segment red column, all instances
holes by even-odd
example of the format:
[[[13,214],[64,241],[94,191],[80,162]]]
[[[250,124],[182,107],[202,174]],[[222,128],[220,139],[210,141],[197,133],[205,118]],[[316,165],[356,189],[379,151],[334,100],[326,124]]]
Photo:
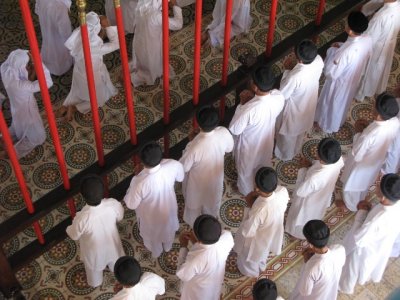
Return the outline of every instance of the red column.
[[[82,44],[84,52],[85,65],[87,78],[90,101],[92,115],[93,127],[95,135],[95,139],[97,152],[98,156],[98,162],[100,166],[104,166],[104,154],[102,140],[101,136],[100,119],[98,111],[98,108],[96,92],[92,63],[91,56],[90,46],[86,21],[86,15],[85,11],[86,5],[86,0],[77,0],[77,5],[79,13],[80,27],[81,32]]]
[[[127,108],[128,117],[130,130],[130,139],[132,144],[135,145],[137,144],[137,136],[135,119],[134,102],[129,69],[128,61],[128,57],[126,44],[124,26],[121,8],[120,4],[120,0],[114,0],[115,11],[118,33],[120,47],[120,51],[122,67],[124,81],[125,97]]]
[[[278,0],[271,0],[271,8],[269,18],[269,22],[267,39],[266,52],[266,56],[268,57],[271,55],[275,29],[276,14],[277,10]]]
[[[169,27],[168,4],[168,0],[162,0],[162,41],[163,47],[162,45],[163,61],[163,87],[164,105],[164,109],[163,118],[164,124],[168,124],[170,119],[169,116],[170,110],[169,77]]]
[[[321,23],[322,19],[322,15],[323,15],[326,3],[326,1],[324,0],[320,0],[319,3],[319,5],[316,18],[315,22],[318,27]]]
[[[196,0],[195,9],[195,32],[194,55],[194,59],[193,82],[193,103],[195,106],[198,105],[199,100],[200,82],[200,76],[201,54],[201,35],[202,13],[202,8],[203,0]],[[197,128],[198,125],[194,117],[193,122],[194,127]]]
[[[0,131],[3,137],[3,140],[9,157],[14,170],[15,175],[21,191],[22,196],[26,206],[28,213],[33,214],[35,210],[27,187],[24,176],[21,169],[15,150],[13,144],[10,134],[1,109],[0,110]],[[34,222],[33,224],[36,235],[40,243],[44,245],[44,238],[40,226],[38,222]]]

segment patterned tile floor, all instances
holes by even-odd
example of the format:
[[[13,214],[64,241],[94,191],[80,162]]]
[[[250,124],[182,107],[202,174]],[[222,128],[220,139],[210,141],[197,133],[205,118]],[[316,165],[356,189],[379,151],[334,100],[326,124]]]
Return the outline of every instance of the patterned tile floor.
[[[95,290],[87,286],[83,266],[77,254],[77,246],[72,240],[66,239],[16,274],[25,290],[28,299],[107,299],[112,296],[115,279],[112,273],[105,273],[103,285]],[[126,253],[135,256],[147,270],[160,274],[166,279],[167,293],[159,299],[179,299],[179,280],[174,276],[178,250],[178,245],[155,261],[141,243],[134,212],[126,210],[125,217],[119,227]],[[193,55],[193,5],[184,9],[185,28],[171,35],[171,62],[177,75],[171,82],[172,109],[191,99]],[[59,123],[59,131],[67,162],[69,175],[72,176],[95,161],[96,157],[90,116],[76,113],[74,121],[68,124]],[[21,160],[22,168],[34,201],[61,183],[53,149],[49,137],[45,144],[36,148],[34,152]],[[295,282],[299,268],[300,254],[305,244],[285,236],[284,252],[278,257],[271,258],[264,276],[277,279],[282,295],[286,296]],[[112,98],[100,111],[104,144],[106,153],[122,143],[129,138],[123,93],[120,87],[120,94]],[[237,37],[232,41],[230,70],[237,68],[236,58],[245,51],[257,54],[263,51],[267,28],[269,4],[264,1],[256,0],[252,8],[253,25],[249,35]],[[0,8],[0,33],[2,37],[0,48],[0,63],[5,60],[9,52],[17,48],[27,48],[28,44],[24,35],[17,1],[4,0]],[[275,42],[279,41],[312,20],[317,7],[317,1],[286,0],[279,3]],[[225,227],[235,232],[242,218],[244,203],[243,198],[234,191],[236,173],[232,157],[228,156],[226,160],[224,194],[220,217]],[[162,117],[162,88],[158,82],[155,86],[146,86],[135,89],[137,124],[139,131]],[[0,221],[5,220],[24,207],[8,160],[0,160]],[[227,264],[224,292],[224,299],[240,299],[249,292],[252,281],[240,274],[236,268],[235,256],[231,255]],[[220,80],[222,53],[206,46],[202,52],[201,89],[205,88]],[[371,118],[369,101],[352,106],[348,121],[335,136],[342,144],[344,153],[349,150],[354,132],[353,122],[360,118]],[[296,180],[298,166],[295,161],[283,162],[275,159],[274,164],[281,181],[291,191]],[[332,207],[325,218],[334,232],[335,239],[340,239],[352,215],[347,212],[343,213]],[[53,77],[55,84],[50,90],[54,105],[58,106],[68,93],[71,77],[71,71],[63,77]],[[8,256],[34,239],[33,229],[28,229],[2,246]],[[63,206],[39,221],[45,232],[68,216],[67,206]],[[312,131],[307,134],[302,153],[309,158],[314,157],[318,140],[326,135]],[[111,187],[133,172],[132,162],[126,162],[110,174],[108,180]],[[113,81],[117,81],[119,65],[118,51],[106,56],[105,60]],[[320,36],[319,43],[324,43],[345,29],[340,21]],[[400,79],[399,63],[400,51],[398,46],[389,85],[393,88]],[[171,145],[186,137],[190,127],[188,123],[171,133]],[[204,3],[205,17],[203,21],[204,26],[210,22],[210,12],[215,1],[209,0]],[[103,9],[101,1],[90,1],[89,9],[101,13]],[[398,284],[385,278],[385,286],[388,291]],[[181,215],[183,209],[183,200],[178,185],[177,190]],[[360,289],[359,293],[373,293],[375,289],[367,285],[368,291]],[[282,64],[278,62],[273,68],[278,73],[282,70]],[[76,11],[72,5],[71,16],[76,25]],[[329,8],[341,1],[328,1]],[[7,100],[2,106],[7,114],[8,106]],[[81,202],[78,196],[75,200],[80,207]],[[132,36],[127,37],[129,47]],[[341,193],[339,184],[336,193]],[[37,32],[40,31],[35,18]]]

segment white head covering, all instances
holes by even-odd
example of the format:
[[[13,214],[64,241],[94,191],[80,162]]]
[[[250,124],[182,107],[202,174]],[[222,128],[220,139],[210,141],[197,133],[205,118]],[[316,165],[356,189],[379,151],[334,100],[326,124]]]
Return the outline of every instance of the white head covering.
[[[88,30],[89,40],[91,48],[101,46],[103,43],[102,39],[98,35],[101,29],[100,19],[98,15],[94,12],[89,12],[86,16],[86,22]],[[64,45],[70,50],[72,57],[76,57],[83,54],[80,26],[73,31],[73,32]]]
[[[154,11],[161,10],[162,2],[162,0],[139,0],[137,5],[136,10],[141,16],[144,16],[149,13]]]
[[[8,57],[6,61],[1,65],[0,69],[1,73],[1,77],[5,88],[7,89],[15,80],[24,80],[28,79],[28,72],[26,67],[30,59],[28,54],[28,50],[17,49],[11,52]]]
[[[35,7],[35,12],[38,16],[40,14],[40,10],[43,8],[43,4],[49,4],[52,2],[59,2],[63,4],[70,10],[71,4],[72,3],[71,0],[36,0]]]

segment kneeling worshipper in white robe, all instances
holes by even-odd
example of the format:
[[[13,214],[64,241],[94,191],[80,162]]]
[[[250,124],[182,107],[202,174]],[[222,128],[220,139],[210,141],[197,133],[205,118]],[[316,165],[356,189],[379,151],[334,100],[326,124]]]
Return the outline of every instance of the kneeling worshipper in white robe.
[[[346,262],[343,269],[339,287],[340,292],[348,294],[352,294],[357,283],[363,285],[371,280],[376,283],[380,282],[382,277],[392,250],[393,245],[400,232],[400,196],[400,177],[396,174],[387,174],[382,177],[380,184],[377,184],[376,192],[379,202],[371,209],[371,204],[366,200],[359,203],[357,213],[352,227],[344,239],[344,245],[346,249]]]
[[[400,30],[400,1],[396,0],[385,0],[384,6],[376,13],[370,21],[368,28],[364,33],[372,39],[373,47],[372,55],[369,61],[359,89],[356,98],[359,101],[364,100],[364,97],[371,97],[377,94],[380,94],[386,90],[392,65],[398,34]]]
[[[12,122],[9,130],[14,142],[14,147],[18,158],[22,158],[31,152],[35,147],[44,143],[46,139],[46,134],[42,119],[40,115],[34,93],[40,91],[39,83],[36,79],[35,69],[28,50],[17,49],[11,52],[6,61],[0,66],[1,74],[1,78],[8,96],[10,103],[10,107]],[[44,64],[43,68],[46,80],[47,87],[50,88],[53,84],[49,71]]]
[[[323,219],[327,208],[331,206],[331,200],[337,179],[344,164],[341,154],[340,144],[334,138],[323,138],[318,145],[318,160],[315,160],[310,168],[301,168],[298,172],[296,187],[292,195],[291,203],[286,220],[285,231],[296,238],[305,239],[303,232],[303,227],[309,220],[316,219]]]
[[[192,227],[194,222],[199,215],[206,214],[212,215],[218,218],[223,192],[224,170],[224,160],[225,154],[232,151],[234,143],[232,135],[226,128],[221,126],[217,127],[219,123],[219,116],[217,110],[212,107],[203,107],[197,112],[196,117],[201,132],[187,145],[180,160],[186,173],[181,190],[185,200],[185,206],[183,220]]]
[[[238,176],[237,184],[240,194],[247,195],[254,190],[254,178],[255,174],[260,167],[267,166],[271,166],[272,162],[276,120],[284,106],[284,97],[280,91],[273,89],[275,81],[275,77],[269,67],[259,67],[252,75],[251,90],[256,95],[247,102],[242,101],[237,107],[229,126],[229,130],[234,136],[235,141],[234,152],[233,150]]]
[[[98,107],[102,107],[111,97],[116,95],[118,92],[111,81],[107,68],[103,61],[103,56],[120,48],[119,47],[117,28],[108,24],[108,20],[103,16],[100,18],[95,12],[89,12],[86,16],[86,22],[88,30],[93,71],[96,90],[96,94]],[[91,111],[90,100],[87,81],[83,48],[80,28],[75,29],[70,38],[66,41],[65,46],[69,49],[72,56],[74,57],[75,63],[73,70],[72,84],[71,89],[61,108],[56,114],[63,117],[68,121],[72,120],[76,108],[80,113],[85,114]],[[105,44],[99,34],[108,36],[109,41]]]
[[[136,25],[132,46],[132,61],[130,64],[132,82],[134,86],[139,86],[144,84],[149,85],[154,85],[157,78],[161,77],[163,73],[162,35],[162,0],[139,0],[137,5],[135,17]],[[183,26],[183,22],[182,9],[176,5],[176,0],[170,0],[169,5],[173,11],[173,17],[169,17],[168,22],[169,26],[169,30],[180,30]],[[172,67],[170,64],[170,78],[172,79],[175,75]]]
[[[71,225],[67,227],[66,232],[71,239],[76,241],[79,240],[80,248],[80,260],[84,263],[88,285],[92,287],[96,287],[101,285],[103,281],[103,271],[107,266],[111,271],[114,270],[114,265],[118,258],[125,255],[117,227],[117,223],[123,219],[124,213],[124,209],[120,202],[111,198],[104,198],[104,187],[102,179],[96,175],[88,175],[81,183],[80,191],[86,203],[80,212],[77,213]]]
[[[133,177],[124,199],[124,201],[129,209],[135,210],[139,226],[140,235],[143,239],[144,246],[151,252],[154,258],[159,257],[163,251],[167,252],[171,250],[175,236],[175,232],[179,229],[178,210],[177,201],[174,186],[176,182],[182,182],[184,178],[184,172],[182,164],[172,159],[162,159],[162,148],[155,142],[149,142],[143,146],[140,152],[140,158],[145,168],[140,173]]]
[[[303,253],[305,263],[302,267],[299,280],[298,280],[295,288],[290,296],[289,300],[337,300],[338,287],[343,265],[345,264],[346,256],[345,248],[341,245],[337,244],[327,246],[330,234],[330,229],[322,220],[310,220],[305,225],[303,229],[303,233],[310,245]]]
[[[338,132],[340,128],[346,120],[352,101],[356,94],[362,77],[364,73],[372,52],[372,41],[370,37],[361,34],[368,28],[368,19],[360,12],[351,12],[347,19],[346,31],[349,36],[345,43],[335,43],[328,49],[325,61],[324,73],[325,75],[325,82],[319,97],[315,116],[315,120],[323,131],[327,133]]]
[[[293,67],[288,65],[291,61],[290,57],[285,63],[285,68],[280,85],[280,90],[285,98],[285,106],[282,115],[282,119],[276,139],[275,156],[281,160],[290,160],[301,151],[302,142],[306,132],[312,128],[318,97],[319,81],[324,65],[322,58],[318,54],[318,50],[315,44],[309,40],[302,40],[295,48],[295,53],[297,60],[297,64]]]
[[[251,208],[245,208],[244,217],[235,237],[235,242],[234,251],[238,254],[237,259],[237,266],[239,270],[243,275],[251,277],[258,277],[260,273],[265,270],[268,257],[270,252],[274,255],[279,255],[282,249],[284,234],[284,214],[286,210],[289,199],[287,188],[278,185],[278,180],[276,172],[272,168],[264,167],[258,170],[255,177],[255,188],[253,192],[246,196],[247,205]]]
[[[399,109],[396,99],[392,96],[384,93],[378,96],[375,103],[376,117],[372,123],[360,133],[356,134],[353,139],[353,144],[352,151],[348,155],[343,173],[340,179],[343,184],[343,200],[346,207],[352,211],[357,211],[357,205],[361,200],[365,198],[371,185],[374,183],[384,163],[389,148],[399,131],[400,122],[397,116]]]
[[[382,174],[393,173],[399,173],[400,171],[400,126],[399,129],[392,143],[389,148],[384,165],[383,166],[381,172]],[[398,104],[400,109],[400,98],[396,98]],[[397,116],[400,123],[400,110]]]
[[[220,223],[215,217],[208,215],[201,215],[196,220],[193,227],[193,233],[183,232],[180,237],[180,250],[178,260],[178,265],[176,275],[181,281],[181,300],[219,300],[224,279],[226,261],[234,243],[231,232],[222,229]],[[189,251],[188,246],[189,239],[192,245]]]
[[[217,0],[214,7],[213,14],[212,12],[213,19],[212,23],[208,25],[206,31],[202,35],[202,45],[210,38],[210,42],[213,47],[223,47],[224,45],[225,24],[226,12],[226,0]],[[250,0],[233,0],[233,4],[231,18],[231,29],[230,36],[231,40],[233,37],[243,33],[247,34],[248,33],[252,23],[252,19],[250,13]]]
[[[135,11],[137,6],[138,0],[120,0],[120,5],[122,14],[125,33],[134,33],[135,25]],[[105,9],[106,15],[109,21],[111,26],[116,26],[117,24],[116,20],[114,4],[114,0],[105,0]]]
[[[39,18],[42,39],[41,56],[44,63],[52,74],[59,76],[67,72],[71,67],[73,63],[73,59],[68,50],[64,44],[71,35],[72,29],[69,13],[71,4],[71,0],[55,0],[51,1],[45,0],[36,0],[35,11]]]
[[[111,298],[113,300],[155,300],[157,295],[163,295],[165,292],[165,280],[160,276],[150,272],[146,272],[142,273],[142,270],[138,262],[135,258],[128,256],[122,256],[116,262],[114,268],[114,275],[117,280],[122,287],[122,288],[116,295]]]
[[[282,297],[278,296],[278,293],[276,285],[272,280],[266,278],[262,278],[257,281],[253,286],[252,291],[252,297],[246,297],[242,299],[244,300],[284,300]]]

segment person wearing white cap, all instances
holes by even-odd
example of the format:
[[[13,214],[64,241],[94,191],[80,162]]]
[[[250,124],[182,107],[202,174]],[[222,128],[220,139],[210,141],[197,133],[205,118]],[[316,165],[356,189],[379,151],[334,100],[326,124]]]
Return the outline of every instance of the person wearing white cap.
[[[41,56],[44,63],[52,74],[59,76],[67,72],[71,67],[73,63],[73,59],[67,48],[64,44],[70,36],[72,32],[71,22],[69,17],[69,13],[71,5],[71,0],[54,0],[50,1],[46,0],[36,0],[35,11],[39,18],[42,39]]]
[[[40,88],[31,58],[28,50],[17,49],[11,52],[6,61],[0,66],[1,74],[1,78],[10,101],[10,106],[12,121],[10,129],[10,133],[15,142],[14,146],[18,158],[22,158],[31,152],[35,147],[44,143],[46,139],[46,135],[42,119],[40,115],[34,93],[39,92]],[[49,71],[43,63],[44,74],[46,79],[47,87],[50,88],[53,84]],[[6,153],[1,153],[3,157]]]
[[[86,16],[86,22],[88,31],[91,55],[98,107],[102,107],[111,97],[116,95],[118,92],[111,81],[107,68],[103,61],[103,56],[116,50],[119,49],[118,34],[115,26],[110,26],[107,20],[104,16],[99,17],[95,12],[89,12]],[[72,120],[76,108],[80,113],[85,114],[91,111],[90,100],[85,66],[85,62],[80,28],[76,28],[66,42],[65,45],[69,50],[75,61],[73,73],[71,89],[62,106],[57,113],[57,117],[63,117],[68,121]],[[100,35],[104,36],[106,34],[110,42],[104,43]]]

